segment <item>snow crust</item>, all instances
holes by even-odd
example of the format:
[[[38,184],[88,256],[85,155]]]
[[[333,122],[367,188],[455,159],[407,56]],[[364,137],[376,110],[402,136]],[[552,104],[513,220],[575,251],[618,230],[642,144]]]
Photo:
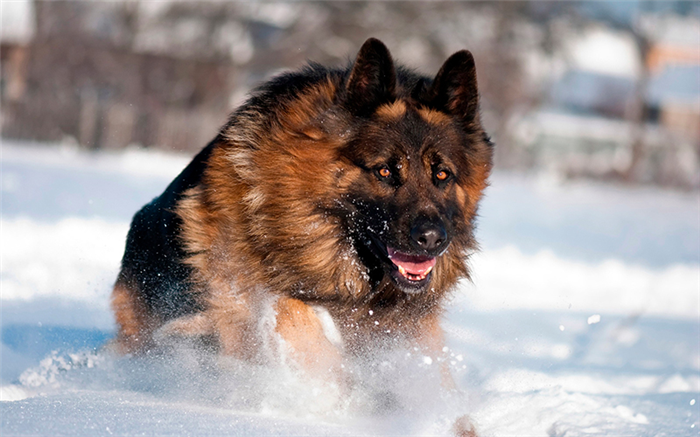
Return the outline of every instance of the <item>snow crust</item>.
[[[115,357],[103,348],[115,330],[108,297],[118,269],[131,214],[163,190],[190,158],[137,149],[121,154],[80,152],[70,147],[20,144],[2,141],[1,258],[0,435],[84,436],[119,435],[447,435],[455,418],[468,413],[484,436],[698,435],[700,409],[700,207],[697,193],[690,194],[586,183],[566,184],[542,178],[496,173],[482,206],[478,235],[484,251],[470,257],[474,282],[464,282],[455,292],[445,323],[449,363],[462,393],[449,393],[440,388],[437,362],[412,350],[388,351],[367,362],[347,363],[357,383],[348,394],[321,382],[310,383],[292,369],[250,365],[212,354],[193,345],[175,343],[148,357]]]

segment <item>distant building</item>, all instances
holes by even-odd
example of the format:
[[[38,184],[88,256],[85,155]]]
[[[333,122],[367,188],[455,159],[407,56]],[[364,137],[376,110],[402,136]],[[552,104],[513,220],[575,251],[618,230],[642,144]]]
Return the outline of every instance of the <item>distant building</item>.
[[[625,117],[628,104],[634,92],[635,82],[633,78],[605,74],[596,72],[574,69],[567,72],[554,85],[551,94],[551,106],[576,114],[588,114],[620,119]]]
[[[332,47],[356,45],[341,38],[329,38],[327,32],[334,27],[328,20],[319,20],[326,5],[319,3],[202,2],[169,0],[138,2],[123,0],[108,2],[35,0],[3,3],[3,25],[0,29],[2,120],[2,136],[40,141],[60,141],[68,139],[90,148],[119,148],[131,144],[172,148],[176,150],[197,150],[214,137],[232,109],[242,102],[248,90],[279,68],[302,64],[308,57],[321,62],[345,62],[347,51],[337,51]],[[352,10],[362,9],[350,4]]]
[[[3,4],[0,16],[0,97],[4,103],[16,101],[22,98],[26,92],[27,82],[27,69],[28,47],[35,33],[34,20],[34,5],[31,1]]]
[[[541,109],[522,118],[514,131],[528,153],[531,165],[536,168],[548,168],[567,175],[620,178],[628,174],[634,160],[642,160],[639,180],[686,187],[700,187],[700,23],[694,19],[683,19],[690,31],[674,30],[672,38],[652,39],[645,66],[648,79],[642,83],[645,121],[641,126],[635,123],[631,113],[636,95],[639,91],[641,70],[631,60],[638,55],[635,48],[628,43],[634,40],[617,31],[607,31],[596,25],[593,31],[583,32],[578,43],[569,44],[572,59],[570,68],[553,83],[549,99]],[[620,57],[617,64],[610,50],[614,44]],[[641,138],[644,149],[635,151],[632,146]]]
[[[648,103],[658,115],[658,122],[667,129],[697,143],[700,142],[700,63],[696,65],[669,65],[652,79],[649,89]]]
[[[694,142],[700,152],[700,19],[690,16],[686,17],[672,14],[654,14],[643,17],[640,24],[652,37],[652,43],[647,58],[649,70],[652,76],[648,91],[648,102],[657,116],[657,121],[664,127],[683,139],[688,139]]]
[[[202,41],[184,41],[171,38],[171,30],[186,19],[176,16],[164,17],[160,27],[148,26],[149,38],[143,37],[143,20],[139,21],[142,4],[127,2],[67,2],[39,1],[23,11],[37,27],[24,39],[8,38],[2,33],[2,133],[5,137],[47,141],[60,141],[70,137],[89,148],[120,148],[134,143],[149,146],[166,145],[177,150],[198,150],[214,136],[230,111],[231,98],[241,79],[231,53],[222,54],[218,46]],[[153,33],[163,28],[163,39]],[[3,4],[3,13],[14,3]],[[146,45],[143,40],[163,43]]]

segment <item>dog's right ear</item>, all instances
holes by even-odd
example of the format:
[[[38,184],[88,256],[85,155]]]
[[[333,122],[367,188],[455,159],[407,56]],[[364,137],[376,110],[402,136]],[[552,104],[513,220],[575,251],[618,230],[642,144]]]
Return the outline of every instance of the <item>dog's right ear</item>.
[[[394,64],[388,49],[382,42],[374,38],[369,38],[362,46],[354,63],[346,84],[346,106],[353,114],[362,116],[370,114],[381,104],[394,99],[396,84],[396,74]]]
[[[459,117],[466,125],[478,118],[479,104],[479,98],[477,84],[475,61],[471,53],[466,50],[461,50],[448,58],[437,74],[430,89],[431,106]]]

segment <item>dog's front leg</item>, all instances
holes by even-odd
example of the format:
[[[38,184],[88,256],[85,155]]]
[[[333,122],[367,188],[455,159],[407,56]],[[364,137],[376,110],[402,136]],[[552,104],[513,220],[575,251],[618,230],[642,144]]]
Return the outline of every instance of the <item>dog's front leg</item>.
[[[438,363],[440,371],[442,387],[457,393],[458,389],[448,365],[449,362],[445,346],[444,333],[440,324],[440,320],[439,316],[433,316],[425,319],[418,330],[419,334],[417,337],[418,342],[425,353]],[[454,423],[451,431],[455,437],[478,437],[476,430],[469,417],[465,415],[458,418]]]
[[[440,320],[439,316],[430,316],[422,321],[417,329],[416,338],[419,345],[424,353],[431,357],[433,361],[437,362],[439,366],[442,386],[447,389],[452,391],[456,391],[457,387],[449,367],[448,362],[449,362],[445,347],[444,333],[440,324]]]
[[[276,302],[276,322],[275,331],[282,339],[287,347],[292,360],[311,376],[317,376],[339,383],[342,378],[341,368],[342,364],[342,358],[340,352],[331,342],[326,335],[321,321],[312,307],[297,299],[282,297]]]

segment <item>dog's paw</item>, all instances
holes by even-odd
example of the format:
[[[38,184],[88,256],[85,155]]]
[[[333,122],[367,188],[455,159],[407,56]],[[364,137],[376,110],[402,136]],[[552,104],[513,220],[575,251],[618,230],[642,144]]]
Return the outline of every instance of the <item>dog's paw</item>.
[[[457,418],[452,428],[453,436],[458,437],[478,437],[476,429],[467,415]]]

